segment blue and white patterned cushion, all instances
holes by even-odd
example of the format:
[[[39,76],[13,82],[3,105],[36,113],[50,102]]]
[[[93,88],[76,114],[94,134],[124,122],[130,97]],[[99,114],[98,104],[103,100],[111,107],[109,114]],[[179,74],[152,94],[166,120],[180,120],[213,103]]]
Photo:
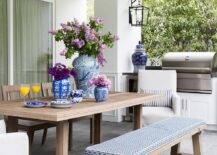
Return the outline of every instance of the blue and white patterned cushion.
[[[140,89],[140,93],[156,94],[159,95],[163,96],[163,98],[157,99],[150,101],[145,102],[144,105],[144,106],[149,107],[170,107],[171,109],[172,105],[172,97],[173,93],[172,90],[146,90]]]
[[[149,126],[143,128],[123,135],[100,144],[88,147],[85,151],[85,155],[146,155],[155,150],[161,146],[169,143],[173,141],[173,140],[183,136],[198,127],[205,124],[203,121],[194,119],[173,117],[175,118],[170,118],[153,124]]]

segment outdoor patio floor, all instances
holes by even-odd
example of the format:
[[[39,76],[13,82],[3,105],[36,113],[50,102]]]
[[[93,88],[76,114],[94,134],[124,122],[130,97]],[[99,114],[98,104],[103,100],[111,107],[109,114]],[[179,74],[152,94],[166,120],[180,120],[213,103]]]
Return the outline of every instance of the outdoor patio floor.
[[[89,125],[88,121],[84,120],[85,121],[81,121],[74,124],[73,141],[73,147],[72,152],[68,153],[70,154],[75,155],[83,155],[84,150],[89,144]],[[52,128],[48,130],[48,136],[46,142],[44,146],[41,146],[41,143],[42,131],[37,132],[35,133],[35,137],[32,148],[32,155],[55,155],[55,128]],[[102,128],[103,134],[103,141],[113,138],[130,131],[132,130],[132,123],[125,122],[123,123],[119,123],[103,122]],[[204,155],[216,155],[217,153],[217,132],[204,132],[203,135],[202,140],[202,144]],[[191,140],[187,140],[182,143],[181,147],[181,151],[187,153],[192,153],[192,145]],[[169,155],[169,151],[166,152],[162,154],[164,155]]]

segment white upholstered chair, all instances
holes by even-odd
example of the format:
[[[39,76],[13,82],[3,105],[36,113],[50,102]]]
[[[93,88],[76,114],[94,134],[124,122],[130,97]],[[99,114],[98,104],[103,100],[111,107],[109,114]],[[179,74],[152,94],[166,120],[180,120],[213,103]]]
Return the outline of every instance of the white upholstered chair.
[[[26,133],[17,133],[19,132],[13,133],[6,133],[6,129],[4,120],[0,120],[0,155],[28,155],[29,153],[29,142],[28,137]]]
[[[145,103],[143,109],[143,119],[144,125],[147,125],[166,118],[175,116],[179,116],[181,112],[181,100],[176,91],[177,91],[177,75],[176,71],[168,70],[141,70],[139,71],[138,80],[138,91],[141,93],[148,93],[157,94],[162,96],[162,98],[150,101]]]

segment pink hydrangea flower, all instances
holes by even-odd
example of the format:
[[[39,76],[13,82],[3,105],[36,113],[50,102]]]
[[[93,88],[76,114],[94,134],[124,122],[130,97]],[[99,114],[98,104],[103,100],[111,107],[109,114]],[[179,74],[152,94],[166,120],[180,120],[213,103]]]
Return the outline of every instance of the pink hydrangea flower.
[[[104,87],[111,88],[111,84],[112,84],[110,80],[105,76],[107,75],[101,74],[99,75],[98,75],[92,78],[89,82],[91,86],[96,85],[94,86],[100,87]]]

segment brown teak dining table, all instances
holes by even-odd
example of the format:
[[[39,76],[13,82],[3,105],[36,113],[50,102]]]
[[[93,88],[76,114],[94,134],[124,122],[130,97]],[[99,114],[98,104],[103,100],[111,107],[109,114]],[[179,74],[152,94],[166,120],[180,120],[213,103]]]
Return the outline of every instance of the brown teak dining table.
[[[151,94],[127,93],[121,93],[117,92],[109,95],[109,99],[106,102],[98,103],[93,99],[85,100],[81,103],[75,104],[70,108],[66,109],[58,109],[52,108],[48,106],[44,108],[26,108],[23,103],[24,102],[16,101],[0,102],[0,114],[7,116],[7,132],[17,132],[17,124],[19,118],[35,120],[46,121],[57,124],[56,139],[56,155],[68,155],[68,144],[69,120],[71,120],[86,116],[93,115],[93,143],[96,144],[101,142],[101,125],[102,113],[123,108],[132,107],[134,108],[134,129],[138,129],[142,127],[142,107],[144,102],[157,98],[158,96]],[[48,103],[51,100],[45,99]]]

